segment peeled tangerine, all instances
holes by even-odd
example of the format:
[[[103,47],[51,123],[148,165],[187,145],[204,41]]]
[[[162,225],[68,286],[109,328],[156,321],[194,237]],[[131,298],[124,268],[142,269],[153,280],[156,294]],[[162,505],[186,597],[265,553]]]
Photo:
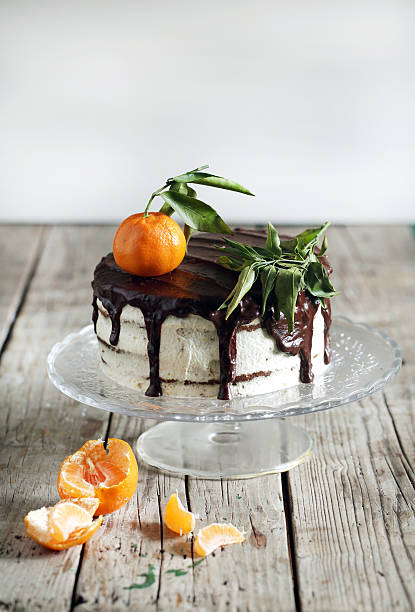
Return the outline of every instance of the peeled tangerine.
[[[93,516],[99,505],[99,500],[91,498],[82,499],[64,500],[51,507],[45,507],[29,512],[24,519],[27,533],[33,540],[46,547],[55,550],[62,550],[77,545],[82,544],[91,538],[103,521],[102,515],[94,521]]]
[[[171,495],[165,509],[165,518],[164,516],[165,523],[170,530],[181,535],[189,533],[193,531],[195,526],[195,518],[194,514],[186,510],[180,500],[177,493]]]
[[[136,459],[130,445],[124,440],[109,438],[106,451],[102,440],[91,440],[87,442],[76,452],[65,459],[59,470],[57,487],[61,499],[87,497],[98,499],[98,504],[94,515],[106,514],[116,511],[128,502],[135,492],[138,480],[138,468]]]
[[[196,538],[194,545],[194,550],[198,555],[203,557],[213,552],[216,548],[235,543],[242,543],[245,539],[244,534],[231,524],[219,523],[214,523],[201,529]]]

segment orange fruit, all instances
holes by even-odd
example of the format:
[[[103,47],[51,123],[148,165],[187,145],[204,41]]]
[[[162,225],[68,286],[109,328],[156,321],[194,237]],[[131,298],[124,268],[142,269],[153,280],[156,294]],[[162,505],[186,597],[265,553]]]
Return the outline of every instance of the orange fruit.
[[[195,518],[194,514],[186,510],[179,498],[177,493],[173,493],[170,497],[165,509],[165,514],[164,519],[165,523],[170,530],[181,535],[186,534],[193,531],[195,526]]]
[[[142,213],[134,214],[125,219],[118,228],[113,241],[113,255],[118,266],[124,270],[132,274],[146,277],[163,275],[175,269],[183,260],[186,250],[186,240],[183,232],[179,225],[170,217],[160,212],[149,212],[147,217]]]
[[[45,507],[29,512],[24,519],[27,534],[34,540],[45,547],[55,550],[63,550],[76,545],[82,544],[91,538],[103,521],[102,515],[93,522],[93,516],[100,503],[97,499],[88,498],[83,499],[62,500],[52,507]]]
[[[85,497],[98,498],[99,504],[94,515],[111,513],[125,505],[135,492],[138,480],[138,468],[136,459],[130,445],[122,440],[109,438],[106,453],[102,440],[91,440],[87,442],[76,452],[65,459],[59,470],[57,486],[61,499]]]
[[[244,534],[231,524],[219,523],[214,523],[201,529],[196,538],[194,545],[194,551],[200,556],[205,556],[209,554],[219,547],[235,543],[239,543],[245,541]]]

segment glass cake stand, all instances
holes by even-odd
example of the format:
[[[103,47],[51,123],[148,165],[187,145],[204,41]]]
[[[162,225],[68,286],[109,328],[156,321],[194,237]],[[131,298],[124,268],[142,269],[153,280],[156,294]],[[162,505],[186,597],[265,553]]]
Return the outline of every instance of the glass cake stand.
[[[140,436],[137,443],[137,454],[149,465],[171,472],[213,479],[224,478],[245,478],[288,470],[302,462],[311,454],[312,440],[304,429],[290,422],[287,417],[320,411],[359,400],[383,388],[398,372],[401,364],[401,352],[397,344],[384,333],[341,317],[334,319],[331,328],[332,361],[313,384],[300,384],[271,393],[226,401],[208,398],[146,397],[143,392],[121,386],[102,374],[97,340],[91,325],[71,334],[52,348],[47,360],[49,377],[59,390],[76,401],[104,410],[140,418],[150,418],[160,422]]]

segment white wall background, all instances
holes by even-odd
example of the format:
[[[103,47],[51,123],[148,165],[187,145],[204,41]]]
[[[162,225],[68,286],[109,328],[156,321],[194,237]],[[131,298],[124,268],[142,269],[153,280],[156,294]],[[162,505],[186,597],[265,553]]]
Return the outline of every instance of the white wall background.
[[[213,172],[241,181],[258,194],[256,199],[221,191],[200,189],[199,196],[217,207],[228,221],[316,222],[327,219],[339,222],[415,221],[415,2],[411,0],[241,0],[87,1],[0,0],[0,219],[15,221],[116,221],[142,209],[150,192],[162,184],[164,178],[210,161]]]

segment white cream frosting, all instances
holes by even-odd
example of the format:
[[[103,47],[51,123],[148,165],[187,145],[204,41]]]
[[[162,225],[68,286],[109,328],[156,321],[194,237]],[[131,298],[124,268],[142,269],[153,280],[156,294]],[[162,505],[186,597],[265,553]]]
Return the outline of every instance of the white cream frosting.
[[[219,345],[216,329],[213,323],[197,315],[189,315],[183,319],[171,315],[162,323],[160,350],[160,372],[163,394],[179,397],[217,397],[219,386]],[[300,358],[279,351],[274,340],[262,327],[253,328],[261,321],[257,319],[237,331],[236,340],[237,353],[236,366],[236,378],[263,372],[247,381],[241,380],[231,384],[230,389],[233,398],[266,393],[295,385],[299,382]],[[149,383],[149,363],[147,353],[147,336],[143,314],[140,309],[129,305],[125,306],[121,314],[119,342],[116,346],[110,348],[111,321],[102,303],[98,299],[97,337],[105,342],[99,343],[103,373],[123,385],[145,391]],[[319,307],[314,319],[312,349],[312,365],[314,374],[318,375],[324,368],[324,321]]]

